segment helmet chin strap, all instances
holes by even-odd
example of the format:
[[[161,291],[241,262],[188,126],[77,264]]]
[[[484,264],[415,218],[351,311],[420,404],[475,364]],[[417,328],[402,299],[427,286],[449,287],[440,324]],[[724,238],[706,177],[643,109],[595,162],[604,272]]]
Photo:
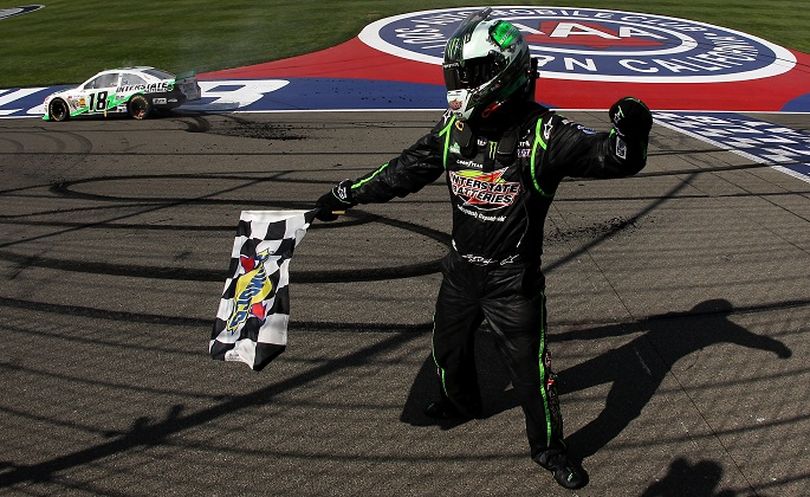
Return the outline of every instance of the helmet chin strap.
[[[503,105],[503,101],[496,101],[486,107],[481,113],[481,118],[486,119],[490,117],[494,113]]]
[[[523,97],[516,94],[511,95],[505,99],[496,101],[484,108],[480,115],[481,119],[487,119],[499,110],[504,104],[521,98],[534,99],[537,75],[537,59],[531,59],[531,67],[528,80],[524,89],[524,93]]]

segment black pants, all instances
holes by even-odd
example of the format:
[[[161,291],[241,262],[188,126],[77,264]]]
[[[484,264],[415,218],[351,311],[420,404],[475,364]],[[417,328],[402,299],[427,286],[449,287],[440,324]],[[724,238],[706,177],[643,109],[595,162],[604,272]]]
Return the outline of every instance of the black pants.
[[[471,264],[452,252],[443,263],[444,277],[438,297],[434,318],[433,351],[443,395],[465,414],[476,418],[481,412],[481,402],[474,357],[474,336],[483,319],[487,320],[494,334],[496,345],[507,366],[515,392],[524,411],[532,459],[547,449],[563,449],[562,419],[546,346],[546,314],[543,276],[539,269],[517,265],[495,266],[479,266]]]

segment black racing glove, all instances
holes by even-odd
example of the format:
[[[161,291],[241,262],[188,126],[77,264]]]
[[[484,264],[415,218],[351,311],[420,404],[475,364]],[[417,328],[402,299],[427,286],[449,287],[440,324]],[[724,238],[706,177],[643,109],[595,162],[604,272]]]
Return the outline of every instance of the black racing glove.
[[[651,112],[647,106],[640,100],[633,97],[624,97],[612,105],[609,111],[609,115],[612,122],[619,134],[631,138],[647,138],[651,129],[653,121]]]
[[[352,181],[347,179],[341,182],[334,187],[327,193],[321,196],[316,202],[316,210],[315,217],[322,221],[334,221],[347,209],[356,205],[352,198]]]

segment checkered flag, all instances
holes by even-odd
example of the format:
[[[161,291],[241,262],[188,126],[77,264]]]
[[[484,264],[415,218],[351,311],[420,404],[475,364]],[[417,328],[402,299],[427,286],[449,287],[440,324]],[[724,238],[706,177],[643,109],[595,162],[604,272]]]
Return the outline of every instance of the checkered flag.
[[[218,360],[246,362],[254,371],[260,371],[286,348],[289,314],[289,264],[295,248],[303,238],[314,217],[315,211],[242,211],[232,251],[230,267],[214,325],[209,350],[211,357]]]

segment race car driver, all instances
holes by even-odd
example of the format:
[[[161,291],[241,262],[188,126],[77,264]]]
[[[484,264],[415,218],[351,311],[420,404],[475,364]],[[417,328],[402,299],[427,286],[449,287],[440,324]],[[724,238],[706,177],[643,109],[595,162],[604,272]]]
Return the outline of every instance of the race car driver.
[[[453,211],[452,248],[443,262],[443,278],[435,309],[432,348],[437,370],[437,399],[426,406],[425,413],[434,418],[473,418],[481,416],[481,400],[476,375],[474,352],[475,332],[486,319],[508,369],[514,390],[524,411],[531,458],[550,472],[558,483],[567,488],[578,488],[587,484],[587,472],[567,455],[555,383],[546,344],[547,327],[545,281],[540,268],[544,222],[556,190],[564,177],[610,178],[632,175],[644,168],[652,116],[645,104],[630,96],[617,101],[608,112],[613,125],[609,132],[594,132],[534,102],[536,70],[519,30],[506,21],[488,19],[491,9],[484,9],[468,17],[446,43],[443,66],[449,109],[433,129],[400,155],[360,178],[339,183],[316,201],[317,217],[325,222],[336,219],[339,213],[358,204],[383,202],[412,193],[446,174]]]

